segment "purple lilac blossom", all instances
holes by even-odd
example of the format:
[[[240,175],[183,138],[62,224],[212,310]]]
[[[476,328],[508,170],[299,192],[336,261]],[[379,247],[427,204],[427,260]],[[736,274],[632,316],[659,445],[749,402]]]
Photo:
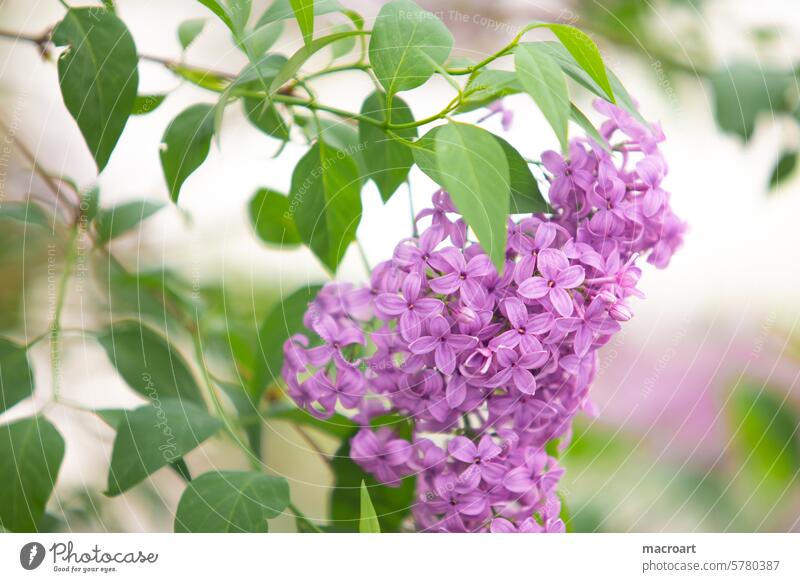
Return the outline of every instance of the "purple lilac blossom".
[[[416,222],[429,221],[419,237],[402,240],[389,260],[375,267],[369,285],[359,288],[340,283],[328,284],[309,307],[304,322],[318,337],[314,344],[302,333],[286,341],[283,374],[289,394],[298,405],[321,419],[346,410],[361,428],[351,440],[351,459],[381,483],[397,487],[403,478],[415,478],[417,495],[411,514],[417,531],[484,532],[564,532],[556,488],[563,471],[545,446],[558,438],[562,449],[569,440],[572,420],[577,413],[594,411],[588,392],[597,370],[597,352],[633,315],[631,299],[643,296],[637,287],[642,272],[636,263],[644,259],[662,269],[680,245],[686,226],[669,208],[669,193],[660,186],[668,168],[657,146],[664,138],[659,126],[640,123],[626,111],[603,101],[594,105],[607,119],[600,128],[605,140],[620,139],[610,151],[587,137],[571,139],[568,159],[551,150],[541,155],[550,185],[548,196],[552,211],[510,219],[506,263],[500,275],[479,245],[469,240],[466,226],[445,190],[435,192],[432,207],[419,213]],[[372,428],[370,419],[389,413],[409,418],[412,436],[405,440],[388,426]]]

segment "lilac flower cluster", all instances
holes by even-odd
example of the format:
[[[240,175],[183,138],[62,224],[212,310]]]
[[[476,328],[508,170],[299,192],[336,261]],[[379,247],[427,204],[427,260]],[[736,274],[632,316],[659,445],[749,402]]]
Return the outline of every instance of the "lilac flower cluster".
[[[319,418],[329,418],[337,411],[349,411],[362,428],[351,441],[351,458],[380,482],[395,487],[405,477],[416,476],[417,497],[412,513],[420,531],[563,532],[556,486],[563,472],[548,444],[568,439],[572,417],[579,411],[591,412],[588,392],[597,368],[597,352],[632,316],[630,298],[639,297],[640,257],[663,268],[681,243],[685,226],[670,210],[667,193],[660,186],[668,168],[657,146],[664,138],[658,127],[642,124],[622,109],[601,101],[596,108],[607,117],[600,131],[609,144],[618,139],[613,148],[582,138],[571,140],[568,159],[550,150],[541,156],[547,175],[552,213],[529,215],[510,221],[505,266],[500,275],[479,245],[469,241],[466,225],[444,190],[434,194],[432,209],[422,210],[417,219],[431,223],[419,236],[399,242],[391,259],[374,268],[369,288],[332,282],[321,291],[306,313],[304,324],[322,340],[311,347],[308,337],[299,334],[286,341],[283,375],[294,402]],[[390,423],[380,422],[389,412],[410,419],[413,427],[410,440],[402,438]]]

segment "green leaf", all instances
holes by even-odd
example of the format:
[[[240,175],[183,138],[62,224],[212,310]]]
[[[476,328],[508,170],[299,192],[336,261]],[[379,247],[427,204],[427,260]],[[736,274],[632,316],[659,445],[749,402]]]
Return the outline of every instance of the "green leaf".
[[[160,399],[171,398],[203,404],[204,401],[199,387],[185,360],[175,348],[162,336],[139,322],[133,321],[123,321],[101,331],[97,338],[111,362],[128,385],[137,392],[149,399]]]
[[[308,335],[308,331],[304,332],[303,317],[310,302],[314,300],[322,285],[311,285],[302,287],[281,300],[270,312],[263,321],[259,329],[257,355],[255,359],[251,393],[257,396],[261,395],[267,387],[275,383],[280,377],[283,361],[283,343],[293,334],[303,332]]]
[[[597,144],[607,151],[611,151],[610,146],[588,118],[584,115],[582,111],[573,104],[571,104],[570,119],[580,126],[588,136],[594,140]]]
[[[291,5],[296,19],[300,28],[304,41],[307,46],[312,42],[314,29],[314,0],[290,0]]]
[[[245,97],[243,101],[244,110],[249,121],[257,128],[269,136],[286,142],[290,137],[288,128],[282,117],[275,106],[266,98]]]
[[[289,208],[289,199],[284,195],[272,190],[262,188],[257,191],[249,203],[249,210],[250,222],[259,238],[266,243],[276,245],[282,248],[289,248],[301,245],[302,241],[293,221],[287,215]]]
[[[347,55],[354,49],[356,42],[355,37],[349,37],[336,42],[331,45],[331,51],[333,59],[338,59]],[[340,25],[330,28],[334,32],[342,32],[351,31],[353,27],[346,25]]]
[[[222,389],[233,406],[236,412],[239,421],[242,425],[247,437],[250,448],[257,457],[261,458],[262,440],[262,415],[259,409],[257,401],[246,389],[246,387],[239,384],[216,381],[215,383]]]
[[[293,173],[288,213],[294,221],[302,240],[331,272],[335,272],[350,243],[355,240],[356,231],[361,218],[360,177],[357,165],[349,154],[326,144],[324,140],[318,140],[298,163]]]
[[[113,447],[106,494],[110,496],[119,495],[142,481],[159,469],[175,461],[192,450],[219,430],[223,422],[211,416],[202,408],[192,402],[163,398],[125,413],[124,419],[119,421],[117,432]]]
[[[172,201],[177,202],[184,181],[201,165],[208,155],[214,130],[213,106],[206,104],[196,104],[186,109],[175,118],[166,129],[162,140],[160,156],[162,166]]]
[[[369,45],[369,58],[375,74],[388,95],[418,87],[423,84],[434,74],[436,65],[442,65],[448,58],[452,49],[454,40],[452,35],[445,25],[433,14],[424,10],[409,0],[395,0],[383,5],[375,22]]]
[[[788,489],[797,485],[800,472],[800,418],[792,408],[790,400],[783,400],[774,393],[771,387],[744,380],[734,389],[729,402],[728,414],[732,435],[733,448],[739,460],[738,466],[750,485],[751,494],[763,500],[770,506],[784,495]]]
[[[144,115],[150,113],[160,106],[166,98],[166,94],[151,94],[149,95],[138,95],[135,99],[131,115]]]
[[[436,155],[436,140],[437,136],[444,126],[435,126],[413,144],[412,149],[415,162],[419,168],[435,182],[441,185],[443,181],[439,173]]]
[[[564,46],[557,42],[546,41],[534,43],[538,48],[556,61],[562,71],[580,85],[594,94],[602,98],[607,99],[604,91],[575,60],[571,54],[566,50]],[[625,109],[641,122],[646,122],[639,112],[636,104],[617,76],[610,69],[606,69],[607,75],[617,103]]]
[[[33,373],[27,355],[27,347],[16,343],[4,338],[0,337],[0,413],[4,412],[22,400],[31,396],[34,389]]]
[[[93,7],[71,8],[54,30],[52,38],[56,46],[70,46],[58,59],[59,82],[64,103],[77,124],[96,162],[99,172],[104,169],[133,109],[138,87],[138,60],[136,46],[125,24],[111,12]]]
[[[251,0],[225,0],[221,2],[217,0],[197,0],[211,10],[231,31],[235,38],[240,38],[246,26],[251,10]]]
[[[358,531],[361,521],[361,484],[365,483],[368,488],[375,513],[378,517],[380,531],[388,533],[400,532],[403,522],[409,514],[415,502],[415,480],[413,476],[407,477],[402,480],[399,487],[390,487],[378,483],[350,459],[349,438],[337,450],[331,464],[334,475],[334,486],[331,492],[330,507],[331,525],[343,531]]]
[[[29,199],[21,202],[12,201],[5,201],[0,204],[0,220],[7,219],[26,224],[38,226],[49,231],[53,231],[54,221],[40,205]]]
[[[257,21],[257,28],[267,24],[291,18],[294,16],[294,10],[290,0],[275,0]],[[315,0],[313,3],[313,12],[315,16],[319,16],[330,13],[337,12],[342,12],[345,10],[337,0]]]
[[[270,95],[277,93],[285,83],[292,79],[306,61],[317,52],[330,44],[346,38],[364,35],[368,32],[361,30],[352,30],[333,34],[313,40],[310,44],[300,49],[292,55],[272,81],[269,88]]]
[[[799,151],[784,151],[772,171],[770,178],[769,185],[770,190],[778,188],[782,185],[789,179],[796,169]]]
[[[45,507],[54,487],[64,454],[65,445],[63,439],[54,426],[43,417],[37,416],[0,426],[0,481],[4,485],[0,497],[0,527],[16,532],[35,532],[39,523],[43,516]]]
[[[363,156],[369,172],[368,176],[374,181],[384,202],[388,201],[400,185],[406,180],[414,159],[411,149],[407,146],[389,136],[383,129],[362,120],[359,124],[359,135],[364,147]],[[361,114],[382,122],[386,121],[386,95],[375,92],[366,99],[361,109]],[[392,122],[397,124],[414,122],[413,114],[404,101],[395,95],[392,99]],[[391,130],[403,139],[411,140],[418,137],[416,128]]]
[[[362,479],[361,484],[361,504],[359,528],[359,533],[381,533],[380,526],[368,491],[365,483]]]
[[[251,59],[256,59],[260,57],[275,44],[282,34],[284,27],[283,22],[276,22],[249,31],[243,37],[237,46]]]
[[[543,212],[549,212],[550,208],[542,196],[538,184],[531,171],[529,165],[520,153],[504,139],[495,135],[494,137],[501,146],[506,157],[509,169],[511,195],[510,202],[510,211],[515,214]]]
[[[182,495],[176,512],[174,528],[177,533],[195,532],[212,533],[246,532],[255,533],[266,533],[268,529],[267,520],[278,516],[285,510],[290,501],[289,485],[286,479],[255,472],[223,471],[219,472],[213,471],[201,475],[192,481]]]
[[[441,185],[447,190],[457,208],[476,235],[480,244],[492,260],[499,272],[503,270],[505,254],[510,191],[510,173],[505,151],[493,134],[476,126],[451,122],[436,133],[435,146],[438,174],[442,181]]]
[[[563,24],[553,24],[547,23],[545,27],[551,30],[575,60],[578,65],[597,83],[611,102],[616,102],[599,49],[591,38],[580,30],[572,26]]]
[[[537,44],[528,44],[518,46],[515,53],[515,65],[518,77],[525,91],[532,97],[555,132],[561,145],[562,150],[566,151],[568,147],[568,121],[570,114],[570,100],[565,78],[557,63],[542,50]]]
[[[464,91],[464,98],[457,111],[464,113],[490,104],[504,97],[521,92],[522,88],[516,74],[510,71],[483,69],[474,78],[469,81]]]
[[[123,203],[109,209],[100,209],[97,214],[96,225],[99,242],[105,242],[118,237],[136,227],[142,222],[164,207],[164,203],[148,200],[138,200]]]
[[[369,174],[363,153],[364,145],[360,137],[358,130],[351,125],[343,122],[339,119],[320,116],[313,118],[296,115],[295,120],[302,120],[304,133],[310,141],[322,139],[327,145],[336,149],[348,152],[358,166],[361,183],[364,184]]]
[[[180,24],[177,32],[178,38],[183,50],[186,50],[194,41],[202,31],[205,25],[206,21],[205,19],[189,19]]]
[[[771,115],[791,113],[796,105],[792,95],[796,90],[796,80],[794,71],[783,71],[763,68],[755,64],[735,63],[729,67],[718,71],[710,75],[711,86],[714,94],[715,114],[718,126],[724,131],[736,134],[748,141],[755,130],[756,120],[761,113]]]
[[[308,411],[298,408],[292,404],[274,404],[269,407],[264,415],[265,420],[270,419],[290,422],[294,425],[305,426],[316,429],[323,433],[328,434],[339,439],[349,438],[354,434],[358,427],[353,421],[346,417],[337,413],[326,419],[319,419],[312,415]]]

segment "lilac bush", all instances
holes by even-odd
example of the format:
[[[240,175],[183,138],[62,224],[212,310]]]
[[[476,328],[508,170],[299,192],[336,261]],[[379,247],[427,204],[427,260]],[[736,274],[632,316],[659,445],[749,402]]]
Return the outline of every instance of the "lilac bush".
[[[578,412],[592,413],[589,390],[597,369],[597,353],[632,315],[631,298],[644,296],[637,288],[641,259],[663,269],[681,243],[685,225],[671,212],[668,193],[660,187],[668,167],[658,147],[664,136],[658,126],[640,123],[628,111],[599,100],[594,107],[607,118],[600,130],[604,145],[586,136],[571,140],[567,159],[550,150],[540,156],[549,184],[550,212],[510,218],[504,270],[499,274],[480,245],[469,240],[467,226],[444,190],[434,193],[432,208],[419,212],[417,222],[428,226],[416,237],[399,242],[391,259],[374,268],[369,286],[358,288],[342,283],[329,283],[309,307],[304,320],[311,336],[295,335],[285,342],[283,377],[293,401],[317,418],[328,419],[336,412],[347,412],[361,427],[351,441],[351,459],[381,483],[396,487],[404,477],[416,476],[417,495],[412,511],[418,531],[564,532],[557,486],[562,473],[553,444],[563,445],[569,440],[571,421]],[[373,422],[391,413],[411,419],[411,439],[402,438],[390,423]]]

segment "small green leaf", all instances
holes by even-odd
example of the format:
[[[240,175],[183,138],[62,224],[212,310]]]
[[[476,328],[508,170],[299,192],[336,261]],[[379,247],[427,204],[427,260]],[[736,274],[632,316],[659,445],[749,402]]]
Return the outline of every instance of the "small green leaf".
[[[794,172],[797,165],[799,151],[786,151],[782,153],[780,158],[773,169],[770,177],[769,186],[770,190],[778,188],[788,180]]]
[[[183,50],[187,49],[201,33],[205,25],[206,21],[205,19],[191,19],[184,21],[179,25],[177,35]]]
[[[374,181],[384,202],[388,201],[397,189],[407,178],[414,159],[411,149],[407,146],[391,137],[380,128],[362,120],[359,124],[359,135],[364,147],[363,156],[369,172],[368,176]],[[386,120],[386,95],[375,92],[366,99],[361,109],[361,114],[382,122]],[[392,99],[392,122],[397,124],[414,122],[413,114],[404,101],[395,95]],[[404,139],[410,140],[417,137],[417,129],[413,128],[392,130],[395,134]]]
[[[318,116],[314,119],[295,115],[295,120],[303,120],[302,130],[309,140],[323,140],[325,144],[336,149],[348,152],[358,166],[360,179],[363,186],[369,174],[363,153],[364,145],[360,137],[358,130],[348,123],[343,123],[340,119]]]
[[[294,17],[294,10],[290,0],[275,0],[257,21],[256,27],[260,27],[272,23],[288,19]],[[341,4],[336,0],[314,0],[313,12],[315,16],[319,16],[335,12],[343,12],[345,11]]]
[[[281,115],[275,106],[268,99],[264,98],[245,97],[243,101],[244,110],[249,121],[257,128],[271,137],[284,141],[289,139],[289,130]]]
[[[357,228],[361,219],[360,176],[356,163],[347,152],[330,147],[322,140],[318,140],[298,163],[293,172],[288,214],[292,218],[303,241],[331,272],[336,271],[350,243],[354,241]]]
[[[150,113],[160,106],[166,98],[166,94],[151,94],[149,95],[138,95],[135,99],[131,115],[144,115]]]
[[[77,124],[96,162],[99,172],[104,169],[133,109],[138,87],[138,60],[136,46],[125,24],[110,11],[91,7],[71,8],[55,29],[52,37],[55,45],[69,47],[58,59],[59,82],[64,103]]]
[[[565,78],[557,63],[535,44],[518,45],[515,54],[515,64],[518,77],[524,89],[534,100],[553,129],[560,142],[562,150],[566,151],[568,147],[568,121],[570,114],[570,100]]]
[[[338,59],[347,55],[354,49],[356,42],[356,38],[351,36],[335,42],[331,45],[331,51],[333,59]],[[351,31],[353,26],[343,25],[339,25],[331,28],[334,33]]]
[[[494,137],[503,149],[509,169],[511,195],[510,206],[511,213],[518,214],[527,213],[548,212],[550,208],[542,196],[538,184],[531,171],[529,165],[520,153],[504,139],[495,135]]]
[[[608,99],[613,103],[615,99],[599,49],[591,38],[579,29],[569,25],[557,23],[553,24],[547,23],[545,27],[551,30],[572,56],[580,67],[601,87]]]
[[[283,22],[274,22],[254,29],[245,34],[237,46],[251,59],[256,59],[260,57],[274,45],[280,37],[284,28]]]
[[[4,412],[19,402],[31,396],[34,389],[33,373],[28,358],[26,346],[18,344],[7,339],[0,337],[0,413]]]
[[[441,185],[443,181],[439,173],[438,168],[436,154],[436,137],[440,131],[445,126],[435,126],[413,144],[412,149],[415,162],[419,168],[435,182]]]
[[[26,224],[38,226],[49,231],[53,230],[54,221],[40,205],[29,199],[21,202],[13,201],[5,201],[0,204],[0,220],[7,219]]]
[[[164,203],[148,200],[138,200],[123,203],[109,209],[102,209],[98,211],[96,225],[99,242],[105,242],[118,237],[138,226],[142,222],[164,207]]]
[[[0,497],[0,527],[13,532],[36,532],[57,478],[65,450],[64,440],[54,426],[43,417],[37,416],[0,426],[0,481],[4,485]]]
[[[435,73],[435,65],[441,65],[446,62],[452,49],[454,40],[452,35],[445,25],[433,14],[424,10],[410,0],[394,0],[383,5],[375,22],[369,45],[369,58],[375,74],[388,95],[418,87],[426,82]]]
[[[336,33],[315,39],[308,45],[300,49],[293,54],[275,77],[270,85],[269,90],[270,95],[277,93],[285,83],[292,79],[306,61],[317,52],[330,44],[346,38],[364,35],[368,33],[360,29]]]
[[[488,105],[506,96],[521,92],[522,88],[516,74],[510,71],[483,69],[465,86],[464,97],[458,111],[464,113]]]
[[[172,463],[198,446],[222,427],[222,421],[211,416],[199,406],[190,402],[171,399],[160,399],[131,411],[126,411],[124,418],[119,422],[113,447],[106,494],[110,496],[119,495],[142,481],[159,469]]]
[[[282,248],[289,248],[301,245],[302,240],[292,219],[288,217],[289,207],[289,199],[284,195],[270,189],[259,189],[249,203],[249,211],[250,221],[259,238],[266,243],[277,245]]]
[[[224,471],[218,472],[212,471],[203,474],[192,481],[182,495],[176,512],[174,530],[178,533],[224,533],[237,532],[266,533],[268,529],[267,520],[278,516],[286,509],[290,500],[289,486],[286,479],[255,472]]]
[[[204,402],[199,386],[183,357],[164,337],[137,321],[123,321],[101,331],[97,338],[111,362],[128,385],[137,392],[149,399],[173,398],[203,404]]]
[[[381,533],[379,522],[376,515],[374,507],[370,498],[369,492],[363,479],[361,482],[361,509],[359,527],[359,533]]]
[[[203,163],[208,154],[214,130],[213,106],[206,104],[196,104],[186,109],[175,118],[166,129],[162,141],[160,156],[162,166],[172,201],[177,203],[183,182]]]
[[[251,12],[251,0],[225,0],[221,2],[218,0],[197,0],[211,10],[231,31],[235,38],[240,38],[245,28]]]
[[[310,45],[313,39],[314,25],[314,0],[290,0],[291,5],[296,19],[300,28],[306,46]]]
[[[498,271],[502,272],[504,266],[510,193],[511,192],[509,167],[504,150],[493,134],[476,126],[451,122],[436,133],[435,146],[438,174],[442,181],[441,185],[447,190],[457,208],[476,235],[480,244],[492,260]]]
[[[283,343],[293,334],[303,332],[308,334],[303,325],[303,317],[310,302],[314,300],[322,285],[311,285],[302,287],[280,301],[270,312],[260,325],[258,336],[258,347],[254,365],[253,380],[251,387],[251,393],[259,397],[266,388],[276,382],[280,377],[283,360]]]

